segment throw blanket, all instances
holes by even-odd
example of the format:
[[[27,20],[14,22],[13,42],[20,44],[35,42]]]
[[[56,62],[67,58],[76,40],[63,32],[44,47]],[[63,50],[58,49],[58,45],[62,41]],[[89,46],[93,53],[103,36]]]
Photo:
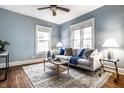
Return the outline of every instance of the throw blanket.
[[[70,63],[76,65],[77,65],[77,60],[81,58],[81,57],[76,56],[72,56],[70,59]]]

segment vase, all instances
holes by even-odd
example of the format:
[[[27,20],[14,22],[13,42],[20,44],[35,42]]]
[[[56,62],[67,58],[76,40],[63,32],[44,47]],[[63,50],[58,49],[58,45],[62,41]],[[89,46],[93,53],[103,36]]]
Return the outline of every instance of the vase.
[[[0,49],[0,53],[5,52],[5,48],[1,47]]]

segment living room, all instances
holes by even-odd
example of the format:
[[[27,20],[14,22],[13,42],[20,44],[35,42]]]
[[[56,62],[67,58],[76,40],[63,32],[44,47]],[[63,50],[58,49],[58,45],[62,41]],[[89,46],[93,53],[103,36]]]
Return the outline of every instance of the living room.
[[[0,88],[123,88],[124,86],[124,57],[123,59],[124,53],[123,31],[124,19],[124,5],[0,5],[0,46],[0,68],[1,66],[0,73]],[[2,50],[2,44],[5,47]],[[60,63],[56,62],[60,61]],[[64,53],[61,52],[64,51]]]

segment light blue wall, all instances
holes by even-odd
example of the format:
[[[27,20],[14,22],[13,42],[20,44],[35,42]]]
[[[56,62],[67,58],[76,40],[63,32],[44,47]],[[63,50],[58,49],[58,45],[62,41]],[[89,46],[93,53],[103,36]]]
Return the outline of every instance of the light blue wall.
[[[104,6],[91,12],[74,19],[61,25],[60,27],[61,33],[61,40],[64,44],[65,47],[71,47],[70,44],[71,46],[70,42],[71,44],[70,35],[70,26],[74,24],[78,23],[82,21],[87,20],[91,18],[95,18],[95,47],[100,50],[103,50],[102,45],[104,41],[108,38],[113,38],[119,43],[120,47],[121,48],[116,49],[115,56],[116,57],[120,59],[119,66],[120,68],[124,68],[124,6]]]
[[[54,48],[56,44],[59,40],[59,26],[55,24],[41,20],[31,17],[30,17],[16,13],[8,11],[9,10],[5,10],[0,8],[0,40],[5,40],[9,42],[10,42],[11,45],[7,47],[8,52],[9,50],[10,56],[10,61],[20,61],[25,60],[32,59],[32,56],[34,56],[35,48],[35,25],[37,24],[45,26],[52,27],[53,31],[52,36],[52,48]],[[41,57],[40,55],[39,57]]]
[[[43,25],[45,26],[52,27],[53,29],[52,38],[52,47],[54,48],[57,42],[60,40],[63,42],[65,47],[71,47],[70,41],[70,26],[73,24],[79,23],[80,22],[94,17],[95,19],[95,45],[97,49],[102,50],[104,49],[101,47],[104,41],[108,38],[113,38],[119,43],[120,47],[121,48],[117,49],[115,53],[116,53],[115,56],[120,59],[119,67],[124,68],[124,36],[123,38],[124,32],[124,6],[104,6],[100,8],[91,12],[74,19],[61,25],[58,25],[48,22],[34,18],[26,16],[12,12],[2,9],[0,9],[0,39],[5,40],[6,40],[12,44],[6,48],[9,51],[10,55],[10,61],[16,61],[32,59],[32,56],[34,56],[35,48],[35,24]]]

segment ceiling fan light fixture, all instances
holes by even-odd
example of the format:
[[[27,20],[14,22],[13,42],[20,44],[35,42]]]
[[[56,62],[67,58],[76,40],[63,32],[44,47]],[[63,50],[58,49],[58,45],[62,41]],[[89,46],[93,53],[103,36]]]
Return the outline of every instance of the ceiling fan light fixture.
[[[57,5],[51,5],[48,7],[38,8],[38,10],[48,9],[49,8],[52,12],[53,16],[56,16],[56,11],[59,10],[67,12],[71,11],[70,10],[70,9],[62,7],[60,7]]]
[[[51,5],[50,10],[53,11],[57,11],[57,5]]]

